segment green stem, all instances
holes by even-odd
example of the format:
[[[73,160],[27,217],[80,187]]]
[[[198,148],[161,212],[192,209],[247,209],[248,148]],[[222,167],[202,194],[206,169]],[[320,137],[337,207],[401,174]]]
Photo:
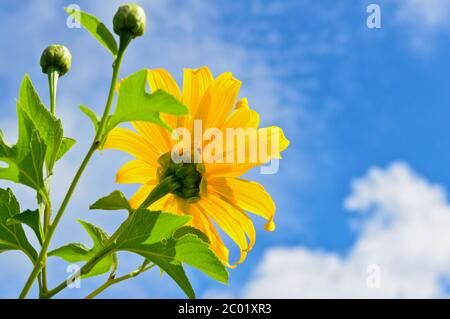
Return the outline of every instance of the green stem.
[[[148,265],[148,266],[144,263],[142,266],[131,272],[123,276],[116,278],[110,278],[103,284],[88,295],[84,298],[87,299],[92,299],[97,296],[112,285],[117,284],[123,281],[136,277],[141,274],[154,267],[156,265],[154,264]]]
[[[150,205],[163,197],[169,193],[173,192],[178,189],[180,185],[175,179],[173,176],[168,176],[158,183],[156,186],[149,195],[143,202],[139,207],[138,209],[145,208],[149,207]]]
[[[59,74],[57,70],[53,68],[49,68],[48,73],[48,78],[50,93],[50,111],[54,116],[56,112],[56,95],[57,87],[59,76]]]
[[[103,134],[103,130],[111,109],[120,68],[124,53],[129,41],[129,39],[126,44],[121,38],[121,45],[117,56],[113,66],[113,73],[108,97],[104,112],[95,138],[83,161],[75,175],[71,184],[57,213],[53,222],[48,229],[48,233],[47,233],[39,255],[32,271],[19,297],[20,299],[24,299],[27,295],[38,275],[45,265],[45,258],[53,235],[61,219],[77,185],[88,163],[99,146],[99,140]]]
[[[123,56],[126,49],[132,38],[128,35],[122,35],[120,38],[120,46],[117,58],[114,62],[113,67],[113,80],[111,81],[111,85],[109,90],[109,94],[106,106],[100,122],[98,128],[97,133],[95,139],[95,143],[99,143],[102,137],[103,131],[107,122],[110,111],[114,97],[117,83],[118,75]]]
[[[51,114],[55,116],[56,110],[56,99],[57,87],[59,76],[58,71],[54,68],[50,68],[48,71],[48,81],[50,96],[50,110]],[[51,222],[51,216],[52,210],[50,201],[43,201],[44,219],[44,236],[46,236]],[[47,254],[43,257],[44,265],[42,269],[41,278],[41,285],[39,286],[40,294],[47,292],[48,288],[47,281],[47,275],[46,266]],[[50,177],[52,173],[47,167],[46,193],[50,196]]]

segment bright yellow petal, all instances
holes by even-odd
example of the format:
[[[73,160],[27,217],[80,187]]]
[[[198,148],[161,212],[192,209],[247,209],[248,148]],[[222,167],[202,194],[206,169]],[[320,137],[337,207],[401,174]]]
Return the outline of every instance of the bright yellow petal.
[[[183,87],[182,96],[182,103],[189,107],[190,113],[191,115],[196,113],[201,100],[206,92],[213,82],[213,77],[210,71],[207,67],[202,67],[198,69],[184,69]],[[189,116],[179,116],[178,119],[178,127],[184,127],[188,128]]]
[[[210,247],[218,257],[225,265],[229,266],[229,252],[211,221],[209,219],[199,208],[197,204],[192,204],[190,211],[193,218],[191,223],[193,227],[197,228],[201,231],[207,236],[210,241]]]
[[[249,249],[247,239],[244,232],[239,223],[235,219],[231,217],[227,210],[231,208],[224,205],[220,205],[209,198],[202,198],[198,205],[202,212],[207,215],[211,217],[218,226],[221,229],[238,245],[240,249],[241,255],[240,259],[238,263],[244,260],[246,256]]]
[[[188,214],[189,212],[188,208],[183,202],[174,195],[169,195],[167,199],[160,210],[164,212],[180,215]],[[153,204],[152,207],[153,209]]]
[[[170,74],[166,70],[162,69],[156,69],[152,70],[148,70],[148,80],[152,93],[160,89],[174,96],[176,99],[181,100],[181,95],[180,90],[176,82]],[[177,120],[175,116],[168,115],[162,112],[161,117],[171,128],[176,128]]]
[[[217,193],[229,202],[243,209],[244,210],[265,218],[269,222],[265,225],[266,230],[272,231],[275,229],[275,225],[273,221],[275,213],[275,205],[271,197],[264,188],[263,186],[257,183],[236,178],[223,178],[219,177],[208,180],[207,189],[207,193]]]
[[[277,127],[258,128],[257,134],[250,135],[254,138],[246,138],[244,147],[240,148],[235,138],[234,144],[227,142],[223,157],[223,163],[209,163],[205,165],[207,173],[207,177],[211,178],[223,176],[230,177],[237,177],[241,176],[253,168],[266,163],[272,159],[281,159],[281,152],[285,150],[289,144],[289,140],[287,140],[281,128]],[[237,153],[242,153],[242,158],[237,157]],[[226,157],[231,154],[231,163]],[[257,152],[254,154],[250,152]]]
[[[124,184],[144,184],[152,180],[152,181],[157,179],[157,167],[148,164],[147,162],[138,159],[134,160],[128,162],[120,168],[116,175],[116,182]]]
[[[234,111],[230,115],[225,122],[222,129],[225,130],[228,128],[239,128],[244,129],[252,128],[257,129],[259,125],[260,120],[259,115],[256,111],[249,109],[242,108]]]
[[[203,97],[195,114],[194,118],[203,121],[203,129],[212,128],[220,128],[223,124],[235,105],[238,94],[241,86],[241,82],[233,77],[232,73],[227,72],[220,75],[212,84],[206,92]]]
[[[259,143],[258,141],[260,147],[266,145],[265,149],[267,153],[260,155],[260,160],[263,164],[273,158],[281,158],[281,152],[283,151],[289,146],[290,142],[285,136],[283,131],[280,127],[272,126],[271,127],[263,128],[258,131]]]
[[[246,213],[240,208],[228,202],[217,194],[210,193],[207,198],[215,208],[214,210],[208,212],[218,225],[221,228],[231,237],[230,232],[225,229],[231,227],[232,227],[234,232],[244,233],[249,239],[250,243],[247,243],[247,239],[240,242],[235,241],[241,249],[241,258],[236,264],[242,263],[245,259],[248,252],[253,248],[256,238],[256,232],[253,223]]]
[[[141,136],[130,130],[125,128],[114,128],[108,135],[105,143],[102,149],[115,149],[123,151],[133,156],[154,166],[157,165],[157,161],[159,157],[159,155],[151,145],[143,138]]]
[[[161,198],[155,202],[149,207],[146,207],[154,211],[164,211],[164,207],[166,206],[166,203],[174,198],[175,196],[171,194],[167,194],[167,195]]]
[[[136,130],[149,144],[153,146],[157,154],[161,155],[166,153],[170,151],[174,142],[170,141],[170,134],[167,130],[156,124],[148,122],[131,122],[132,125]]]
[[[156,69],[152,70],[148,70],[148,79],[150,87],[152,92],[154,92],[159,89],[163,90],[168,93],[172,95],[179,100],[181,99],[181,95],[180,90],[176,82],[170,74],[166,70],[162,69]]]
[[[213,163],[211,164],[205,164],[206,175],[209,180],[209,178],[224,177],[240,177],[253,168],[261,164],[239,164],[217,163]]]
[[[247,98],[241,98],[236,104],[235,110],[236,108],[236,110],[245,109],[249,109],[249,106]]]

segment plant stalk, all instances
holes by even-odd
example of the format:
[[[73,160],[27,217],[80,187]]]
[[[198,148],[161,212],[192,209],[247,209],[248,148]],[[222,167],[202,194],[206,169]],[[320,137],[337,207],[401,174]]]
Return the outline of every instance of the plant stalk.
[[[60,208],[57,213],[53,222],[49,227],[39,255],[32,271],[19,297],[20,299],[24,299],[27,295],[37,277],[45,265],[45,258],[53,235],[61,219],[77,185],[86,167],[96,150],[98,149],[105,125],[111,109],[121,64],[125,50],[130,41],[129,39],[126,44],[125,44],[121,37],[121,42],[120,49],[113,65],[113,72],[107,101],[103,115],[96,135],[93,142],[83,160],[77,172],[76,173],[63,201]]]
[[[50,112],[54,117],[56,114],[56,99],[57,87],[59,76],[59,72],[53,67],[48,70],[48,81],[50,96]],[[51,222],[51,216],[52,210],[50,201],[47,202],[43,201],[44,221],[44,236],[46,236],[49,227]],[[47,283],[47,279],[46,264],[47,254],[45,254],[44,259],[44,265],[42,269],[41,277],[40,294],[47,292],[48,288]],[[50,177],[53,173],[47,169],[46,174],[46,192],[50,198]]]

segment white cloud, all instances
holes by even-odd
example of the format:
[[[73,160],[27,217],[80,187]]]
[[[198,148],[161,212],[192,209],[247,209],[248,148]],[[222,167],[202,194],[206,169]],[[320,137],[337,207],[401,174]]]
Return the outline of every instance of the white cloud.
[[[408,23],[422,26],[428,28],[440,28],[448,26],[449,23],[448,18],[450,14],[450,2],[447,0],[401,0],[399,3],[399,10],[397,14],[398,19]]]
[[[397,3],[396,21],[401,25],[406,26],[411,38],[411,43],[413,47],[421,52],[429,50],[433,47],[436,36],[443,31],[448,32],[450,26],[449,22],[450,14],[450,1],[446,0],[399,0]]]
[[[445,293],[442,286],[442,280],[450,278],[450,205],[441,186],[432,184],[412,171],[406,163],[393,163],[387,169],[371,168],[367,175],[353,183],[353,193],[345,200],[345,207],[349,210],[366,214],[364,220],[358,224],[360,233],[354,245],[346,256],[299,247],[287,248],[272,248],[266,254],[252,279],[244,290],[243,296],[251,298],[343,298],[347,297],[366,298],[419,298],[442,297]],[[380,282],[380,288],[368,288],[368,282],[378,278]]]

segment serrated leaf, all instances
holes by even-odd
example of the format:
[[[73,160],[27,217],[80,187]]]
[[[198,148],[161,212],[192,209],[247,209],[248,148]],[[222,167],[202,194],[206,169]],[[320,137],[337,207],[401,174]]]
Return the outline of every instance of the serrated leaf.
[[[38,94],[34,88],[28,75],[26,75],[23,80],[20,87],[18,105],[28,116],[33,123],[35,128],[38,130],[40,136],[46,145],[47,146],[46,157],[46,164],[49,171],[51,172],[60,152],[60,148],[63,140],[63,131],[61,121],[51,114],[43,104]]]
[[[99,199],[95,203],[90,206],[90,209],[95,210],[127,210],[131,213],[132,209],[127,199],[123,193],[119,191],[116,190],[107,196]]]
[[[187,264],[203,272],[219,282],[227,283],[228,279],[228,274],[224,265],[213,252],[210,248],[208,244],[196,236],[189,234],[177,240],[172,238],[166,242],[161,242],[153,244],[132,244],[121,247],[121,250],[135,252],[151,261],[156,263],[160,259]]]
[[[37,253],[26,237],[22,227],[20,224],[8,224],[8,219],[20,213],[20,207],[15,197],[10,189],[5,190],[0,188],[0,252],[11,250],[21,250],[33,261],[35,261],[37,257]]]
[[[203,241],[207,243],[210,243],[210,241],[208,237],[202,232],[196,228],[195,228],[191,226],[185,226],[176,230],[173,236],[175,239],[179,239],[186,235],[194,235],[196,236]]]
[[[30,211],[32,210],[27,210],[19,214],[17,214],[8,219],[7,222],[8,225],[20,224],[24,224],[31,228],[34,232],[40,244],[42,245],[43,239],[43,231],[41,223],[39,211],[38,210]]]
[[[56,256],[61,258],[68,262],[74,263],[86,261],[87,256],[89,256],[90,252],[90,248],[89,248],[83,244],[79,243],[73,243],[60,247],[48,253],[49,256]]]
[[[19,135],[17,144],[13,146],[8,145],[0,134],[0,162],[5,162],[8,166],[0,168],[0,179],[8,180],[26,185],[36,190],[39,194],[45,198],[47,196],[44,183],[43,170],[45,160],[46,146],[44,142],[40,137],[38,132],[29,117],[22,108],[18,107],[17,111],[19,123]]]
[[[213,252],[198,231],[195,231],[190,227],[183,226],[190,221],[191,217],[159,212],[152,212],[145,209],[137,209],[128,220],[121,225],[120,234],[116,241],[116,249],[122,251],[129,251],[140,255],[149,260],[157,265],[176,281],[177,283],[190,298],[194,298],[194,293],[187,277],[183,269],[183,263],[194,267],[221,282],[227,282],[228,278],[228,274],[224,265]]]
[[[175,231],[187,223],[191,220],[191,216],[181,216],[168,213],[155,212],[144,209],[139,209],[132,213],[130,218],[121,225],[120,234],[116,241],[117,248],[121,248],[123,246],[128,246],[140,243],[147,243],[149,244],[170,239]]]
[[[80,105],[80,108],[83,113],[88,116],[88,117],[91,121],[94,127],[96,133],[97,131],[99,126],[100,120],[94,111],[83,105]]]
[[[57,161],[61,159],[76,143],[76,140],[75,140],[71,138],[64,137],[63,139],[57,155],[56,160]]]
[[[193,299],[195,298],[195,293],[193,288],[183,268],[182,263],[176,262],[172,260],[167,260],[160,258],[155,258],[151,261],[161,268],[161,278],[164,272],[168,274],[177,284],[181,288],[188,298]]]
[[[146,90],[147,84],[147,70],[143,69],[125,78],[121,83],[118,94],[118,100],[115,112],[109,117],[105,135],[116,126],[121,123],[132,121],[145,121],[154,123],[171,130],[167,124],[161,120],[160,113],[165,113],[173,115],[184,115],[188,113],[188,109],[173,96],[161,90],[149,94]]]
[[[10,146],[4,139],[3,134],[0,134],[0,162],[6,163],[7,167],[0,168],[0,179],[4,179],[23,184],[33,188],[42,196],[47,200],[47,196],[44,185],[43,168],[45,163],[50,173],[55,163],[73,144],[73,140],[63,138],[63,133],[61,122],[52,115],[45,107],[42,103],[27,74],[21,83],[17,105],[18,127],[18,139],[16,145]]]
[[[118,51],[118,47],[113,35],[105,25],[96,17],[92,15],[85,12],[69,8],[65,8],[66,12],[77,21],[95,38],[107,49],[115,56],[117,55]]]
[[[84,245],[79,243],[74,243],[63,246],[54,250],[49,253],[49,256],[55,256],[63,259],[69,262],[86,262],[92,258],[98,251],[104,248],[109,236],[105,231],[94,225],[80,220],[81,225],[83,226],[93,241],[93,247],[90,249]],[[118,260],[116,252],[106,256],[98,262],[92,270],[87,274],[81,277],[86,278],[104,274],[112,270],[113,272],[117,267]]]

